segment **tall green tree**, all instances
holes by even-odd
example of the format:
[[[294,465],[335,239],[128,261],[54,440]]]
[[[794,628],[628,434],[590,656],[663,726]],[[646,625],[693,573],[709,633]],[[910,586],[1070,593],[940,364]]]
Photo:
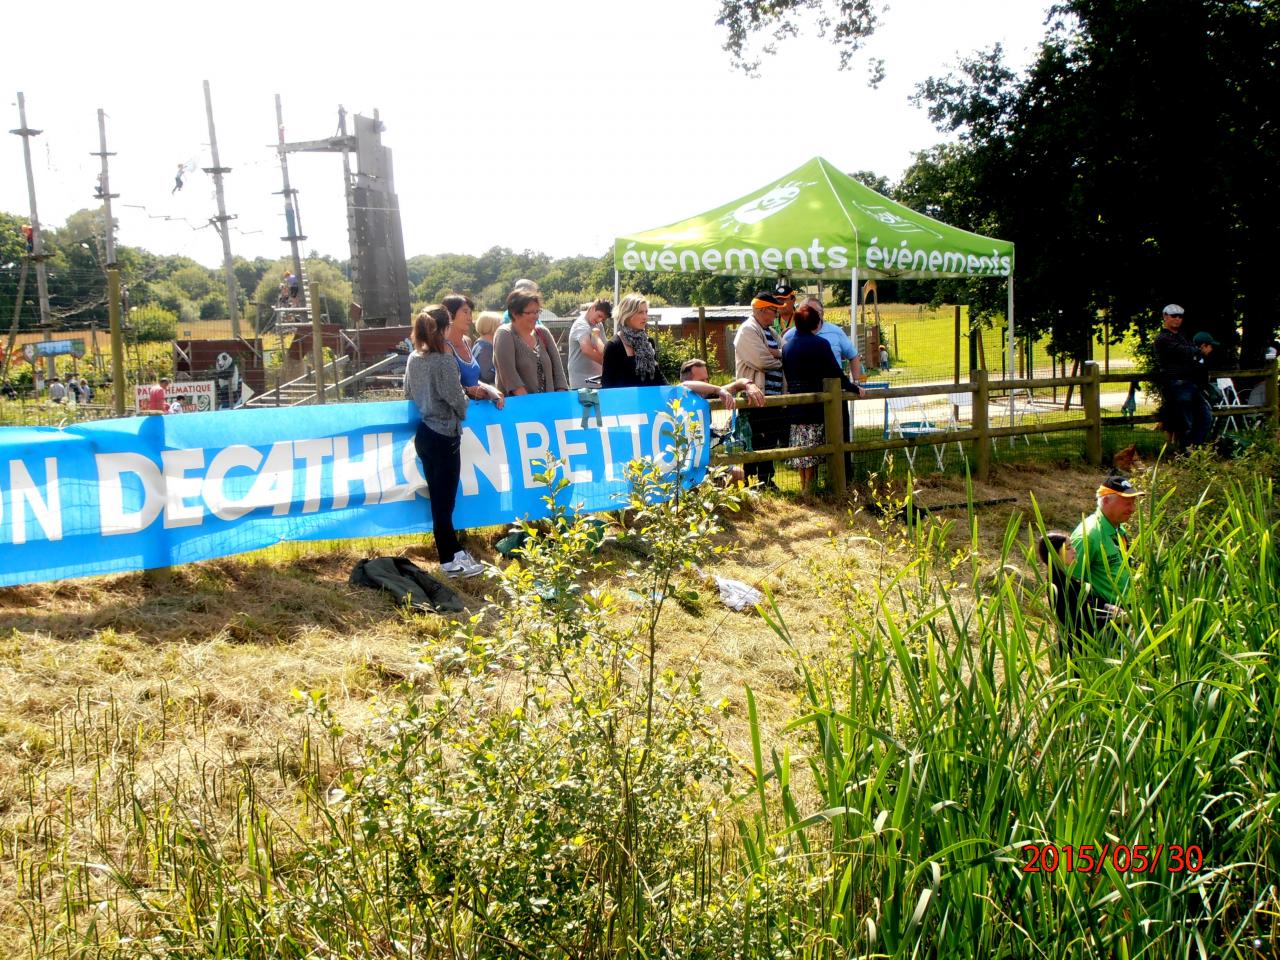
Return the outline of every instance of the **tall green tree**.
[[[1237,0],[1069,0],[1055,8],[1055,20],[1032,69],[1019,80],[1003,65],[999,49],[976,55],[947,77],[929,80],[918,92],[941,129],[958,135],[959,147],[945,159],[939,178],[969,195],[958,202],[991,211],[996,232],[1016,242],[1019,314],[1035,329],[1052,330],[1060,344],[1080,344],[1104,311],[1116,331],[1133,324],[1153,331],[1162,305],[1175,300],[1188,308],[1191,329],[1208,329],[1234,348],[1237,324],[1243,328],[1242,352],[1246,363],[1259,357],[1280,312],[1280,291],[1269,275],[1269,234],[1280,210],[1280,133],[1272,115],[1280,96],[1280,6]]]

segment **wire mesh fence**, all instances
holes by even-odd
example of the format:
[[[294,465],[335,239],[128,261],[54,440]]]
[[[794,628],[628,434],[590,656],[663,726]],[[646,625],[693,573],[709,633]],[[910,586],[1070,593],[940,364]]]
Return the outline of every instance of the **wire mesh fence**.
[[[1020,339],[1010,365],[1005,330],[995,327],[970,331],[965,307],[888,304],[859,312],[857,330],[867,397],[848,403],[845,439],[855,444],[844,457],[846,481],[858,483],[876,472],[961,472],[972,467],[972,441],[924,442],[930,432],[974,430],[974,393],[970,383],[970,362],[986,370],[990,382],[984,418],[988,427],[1013,433],[990,440],[991,463],[1079,458],[1084,446],[1083,427],[1054,433],[1053,426],[1081,421],[1087,414],[1083,367],[1049,355],[1045,340]],[[243,321],[239,339],[228,319],[181,321],[175,341],[125,341],[126,415],[134,412],[134,387],[168,373],[180,381],[218,378],[220,364],[231,359],[242,389],[215,406],[233,405],[250,396],[269,406],[318,401],[314,375],[317,355],[324,373],[325,401],[377,401],[403,396],[397,378],[404,368],[387,368],[388,359],[406,350],[401,330],[351,329],[349,323],[322,323],[318,351],[311,322],[277,315],[264,331],[260,323]],[[5,395],[0,398],[0,424],[57,425],[111,416],[109,339],[103,330],[55,332],[48,339],[80,342],[53,358],[63,383],[84,380],[94,396],[51,397],[46,358],[32,362],[26,345],[47,339],[42,332],[23,332],[10,350]],[[1129,342],[1107,343],[1094,344],[1100,378],[1096,400],[1104,457],[1132,445],[1149,457],[1165,443],[1165,435],[1152,421],[1157,411],[1155,399],[1146,392]],[[709,357],[714,381],[732,378],[734,320],[717,316],[724,326]],[[772,481],[783,490],[800,490],[805,474],[792,456],[773,463]],[[1261,402],[1261,377],[1239,379],[1243,401]],[[684,324],[671,331],[696,353],[697,324]],[[849,308],[828,308],[825,320],[848,328]],[[831,486],[825,455],[817,466],[818,486]],[[873,445],[906,438],[918,441],[887,450]],[[894,396],[896,390],[934,386],[911,397]],[[790,444],[789,425],[783,424],[776,443]],[[723,428],[729,413],[716,410],[712,423]]]
[[[838,381],[828,381],[827,394],[802,395],[806,402],[821,402],[833,408],[850,407],[849,442],[833,446],[832,423],[838,436],[840,414],[827,411],[825,444],[812,450],[824,459],[817,479],[828,489],[840,494],[847,483],[861,483],[874,474],[965,472],[984,479],[993,464],[1034,460],[1054,462],[1081,458],[1095,464],[1117,460],[1116,454],[1131,447],[1134,455],[1146,458],[1157,454],[1168,441],[1152,403],[1138,404],[1133,387],[1137,374],[1103,374],[1092,364],[1084,376],[988,380],[985,371],[977,371],[962,384],[906,385],[873,387],[862,400],[838,391]],[[1277,385],[1277,367],[1274,361],[1266,368],[1231,372],[1234,383],[1254,383],[1255,389],[1232,405],[1219,404],[1214,410],[1217,431],[1229,428],[1246,432],[1280,420],[1280,389]],[[758,444],[752,452],[719,457],[723,463],[759,462],[769,454]],[[801,402],[801,397],[790,395],[765,400],[769,407]],[[784,461],[808,451],[777,451],[772,458]]]

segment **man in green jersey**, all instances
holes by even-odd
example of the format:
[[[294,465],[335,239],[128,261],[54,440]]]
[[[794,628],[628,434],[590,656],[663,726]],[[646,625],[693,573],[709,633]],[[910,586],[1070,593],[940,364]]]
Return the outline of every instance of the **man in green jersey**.
[[[1071,544],[1077,556],[1070,572],[1106,603],[1123,607],[1131,579],[1126,557],[1130,535],[1123,524],[1135,513],[1136,498],[1142,494],[1127,478],[1118,473],[1112,473],[1097,490],[1097,511],[1082,520],[1071,534]]]

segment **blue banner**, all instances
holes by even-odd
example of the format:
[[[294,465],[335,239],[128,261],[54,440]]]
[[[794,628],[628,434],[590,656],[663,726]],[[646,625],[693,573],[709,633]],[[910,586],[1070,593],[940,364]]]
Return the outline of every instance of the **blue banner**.
[[[0,427],[0,586],[176,565],[254,550],[283,541],[353,538],[427,532],[431,527],[425,483],[412,441],[419,417],[410,401],[397,401],[138,417],[57,428]],[[687,482],[700,482],[708,465],[706,401],[679,387],[599,390],[599,407],[584,408],[575,392],[509,398],[503,412],[486,402],[471,402],[462,435],[462,478],[454,517],[457,528],[498,525],[546,515],[545,488],[533,478],[549,455],[567,462],[568,486],[561,499],[587,513],[618,508],[626,500],[625,464],[640,457],[655,457],[665,469],[673,469],[671,402],[677,399],[696,424]]]

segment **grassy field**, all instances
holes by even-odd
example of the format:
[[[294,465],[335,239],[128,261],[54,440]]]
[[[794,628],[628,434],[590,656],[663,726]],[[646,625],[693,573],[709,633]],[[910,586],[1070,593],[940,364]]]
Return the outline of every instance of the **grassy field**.
[[[739,513],[632,514],[645,537],[596,545],[589,532],[567,525],[497,579],[468,582],[469,618],[411,612],[346,581],[352,565],[366,555],[404,554],[431,568],[429,547],[407,539],[292,546],[155,573],[0,590],[0,931],[12,957],[481,957],[1276,956],[1280,951],[1276,893],[1277,675],[1280,635],[1274,494],[1275,450],[1258,448],[1252,462],[1139,467],[1138,480],[1153,491],[1135,520],[1138,579],[1126,636],[1108,636],[1068,665],[1059,658],[1028,542],[1038,526],[1071,528],[1090,504],[1098,472],[1067,462],[1009,464],[970,495],[995,506],[945,511],[906,527],[895,516],[904,490],[872,485],[847,505],[793,497],[748,499]],[[1163,845],[1160,870],[1025,873],[1030,846]],[[720,575],[769,591],[765,614],[722,607],[712,578]],[[951,504],[969,497],[962,478],[938,475],[916,481],[916,503]],[[1171,873],[1169,845],[1197,848],[1204,864]],[[477,531],[467,546],[492,563],[499,531]]]
[[[880,320],[885,342],[892,354],[892,366],[887,377],[876,371],[870,373],[873,380],[926,382],[952,379],[954,372],[954,348],[955,330],[954,307],[946,304],[932,309],[925,305],[885,304],[880,307]],[[996,376],[1006,362],[1006,331],[1003,326],[983,329],[982,337],[987,367]],[[1132,363],[1132,341],[1126,340],[1110,346],[1110,367],[1113,372],[1125,371]],[[1051,376],[1052,360],[1047,352],[1047,338],[1041,338],[1034,343],[1032,360],[1035,374],[1041,377]],[[968,369],[967,307],[961,306],[961,378],[966,378]],[[849,320],[849,308],[829,308],[827,318],[847,328]],[[1095,344],[1095,356],[1101,364],[1104,358],[1104,346],[1100,337]]]

